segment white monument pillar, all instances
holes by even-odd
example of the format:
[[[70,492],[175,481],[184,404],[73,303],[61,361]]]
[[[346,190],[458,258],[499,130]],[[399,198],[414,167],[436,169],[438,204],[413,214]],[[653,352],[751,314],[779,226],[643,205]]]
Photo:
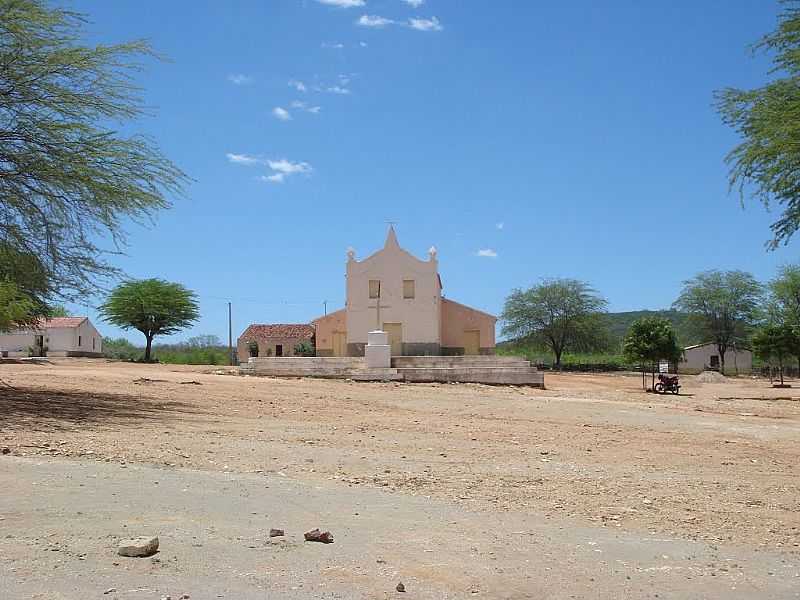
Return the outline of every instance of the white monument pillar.
[[[388,342],[388,334],[382,330],[368,331],[368,343],[365,349],[365,353],[366,363],[368,368],[378,368],[382,369],[391,367],[391,347]]]

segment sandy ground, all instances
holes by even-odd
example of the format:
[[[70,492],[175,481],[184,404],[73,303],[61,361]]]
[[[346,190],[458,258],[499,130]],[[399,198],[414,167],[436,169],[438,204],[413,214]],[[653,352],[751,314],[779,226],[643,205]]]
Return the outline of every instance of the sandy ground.
[[[126,589],[146,588],[149,592],[112,592],[104,597],[161,598],[168,582],[210,581],[191,589],[191,597],[262,598],[269,591],[285,597],[396,597],[394,579],[414,582],[407,597],[680,597],[800,597],[800,387],[773,391],[765,381],[738,379],[719,384],[698,384],[684,377],[681,397],[642,394],[638,376],[546,375],[547,390],[463,385],[374,384],[319,380],[283,380],[214,374],[210,368],[134,365],[83,360],[63,360],[44,365],[0,364],[0,410],[0,444],[11,451],[0,459],[0,528],[13,537],[0,537],[0,569],[13,574],[0,581],[17,598],[95,597],[108,582],[106,571],[131,576],[130,558],[114,567],[113,541],[135,527],[152,529],[169,540],[163,554],[184,552],[172,571],[140,567]],[[59,578],[37,576],[60,551],[43,552],[48,543],[73,547],[83,531],[92,541],[84,555],[61,565]],[[274,551],[265,536],[276,514],[295,535],[268,559],[236,538]],[[225,534],[200,533],[196,512],[177,489],[207,490],[205,527]],[[328,527],[338,537],[336,544],[311,550],[296,537],[314,526]],[[217,577],[212,577],[189,540],[189,531],[221,557]],[[81,476],[104,482],[90,488],[74,484]],[[99,518],[70,516],[78,504]],[[264,506],[239,506],[261,497]],[[75,596],[65,592],[74,578]]]

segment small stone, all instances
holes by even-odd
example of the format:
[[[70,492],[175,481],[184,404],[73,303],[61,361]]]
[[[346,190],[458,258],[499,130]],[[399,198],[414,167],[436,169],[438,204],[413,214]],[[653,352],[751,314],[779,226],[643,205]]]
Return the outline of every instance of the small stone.
[[[269,537],[276,537],[283,536],[285,535],[284,530],[280,529],[271,528],[269,532]]]
[[[304,536],[305,540],[308,541],[319,542],[328,544],[334,542],[332,534],[328,531],[322,532],[317,528],[315,529],[305,533]]]
[[[116,588],[112,588],[114,587],[110,588],[105,591],[104,590],[104,595],[106,595],[117,591]]]
[[[120,541],[118,548],[118,554],[122,556],[133,557],[147,557],[151,556],[157,552],[159,545],[158,537],[153,537],[141,536],[136,538],[128,539]]]
[[[397,592],[406,592],[404,584],[401,582],[399,582],[396,587]]]

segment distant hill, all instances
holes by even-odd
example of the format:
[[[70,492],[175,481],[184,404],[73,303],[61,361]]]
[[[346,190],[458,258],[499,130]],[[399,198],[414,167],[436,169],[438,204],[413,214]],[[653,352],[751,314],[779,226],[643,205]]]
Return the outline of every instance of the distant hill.
[[[682,346],[686,346],[706,341],[696,339],[689,329],[687,322],[687,314],[674,310],[642,310],[636,311],[609,313],[607,315],[610,336],[613,344],[619,345],[633,322],[642,317],[661,317],[670,321],[675,329],[679,342]]]
[[[665,318],[672,323],[678,337],[679,345],[684,346],[692,345],[706,340],[697,340],[688,328],[687,321],[687,314],[673,310],[642,310],[634,311],[610,313],[606,314],[610,340],[611,352],[619,351],[623,339],[633,322],[642,317],[655,316]],[[499,348],[515,346],[514,340],[507,340],[497,344]]]

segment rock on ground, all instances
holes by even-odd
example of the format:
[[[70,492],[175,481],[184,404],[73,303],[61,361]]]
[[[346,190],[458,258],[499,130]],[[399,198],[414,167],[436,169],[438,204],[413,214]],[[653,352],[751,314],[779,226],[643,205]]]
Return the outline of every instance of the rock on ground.
[[[158,551],[159,543],[158,537],[153,537],[141,536],[136,538],[121,540],[118,546],[118,554],[122,556],[133,557],[147,557],[153,555]]]

